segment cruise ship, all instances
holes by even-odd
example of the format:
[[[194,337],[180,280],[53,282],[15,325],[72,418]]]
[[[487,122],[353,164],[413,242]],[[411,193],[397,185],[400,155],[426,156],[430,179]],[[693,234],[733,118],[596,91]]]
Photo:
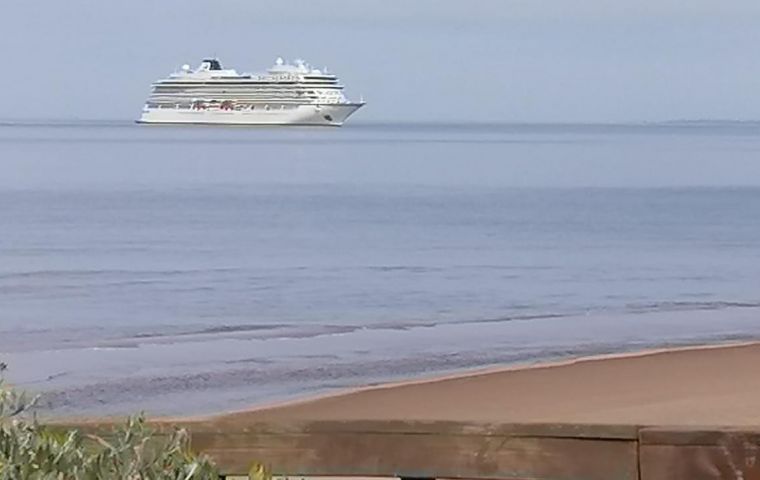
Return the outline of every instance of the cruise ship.
[[[313,68],[300,59],[290,63],[279,57],[267,72],[258,74],[239,73],[232,69],[223,68],[219,60],[214,57],[202,61],[199,67],[193,69],[188,65],[183,65],[180,70],[154,83],[149,97],[137,122],[149,124],[212,124],[235,125],[295,125],[340,126],[357,110],[364,105],[364,101],[352,102],[343,95],[343,86],[336,76],[326,71]]]

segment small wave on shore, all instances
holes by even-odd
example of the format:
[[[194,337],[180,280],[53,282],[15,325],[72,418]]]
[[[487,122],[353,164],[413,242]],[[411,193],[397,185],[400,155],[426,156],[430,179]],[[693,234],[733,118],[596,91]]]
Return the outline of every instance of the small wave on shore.
[[[499,365],[520,364],[590,355],[626,352],[648,348],[755,339],[760,336],[757,320],[760,311],[759,307],[729,307],[719,310],[705,308],[610,315],[606,314],[535,318],[529,321],[446,323],[416,328],[354,329],[341,335],[293,336],[268,339],[224,336],[230,331],[193,340],[135,345],[131,348],[107,348],[26,352],[8,355],[8,360],[19,383],[42,392],[45,415],[122,414],[138,408],[161,414],[205,413],[245,408],[251,405],[346,388]],[[656,327],[659,333],[655,340],[646,332]]]

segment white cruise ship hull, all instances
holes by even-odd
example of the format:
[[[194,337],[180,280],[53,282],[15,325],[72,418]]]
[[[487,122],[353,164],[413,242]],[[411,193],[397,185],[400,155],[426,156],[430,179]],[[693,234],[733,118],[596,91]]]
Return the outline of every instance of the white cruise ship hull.
[[[312,104],[290,105],[283,107],[262,108],[257,107],[252,110],[226,110],[218,109],[198,110],[187,108],[146,108],[137,122],[148,124],[208,124],[231,125],[297,125],[320,126],[341,126],[349,116],[361,107],[364,103],[343,103],[339,104]]]

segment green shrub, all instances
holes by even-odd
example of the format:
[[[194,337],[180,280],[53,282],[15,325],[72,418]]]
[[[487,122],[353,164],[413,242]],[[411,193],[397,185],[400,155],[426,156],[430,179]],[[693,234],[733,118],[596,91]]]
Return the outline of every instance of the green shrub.
[[[207,457],[193,455],[189,449],[189,438],[186,430],[176,429],[166,438],[157,437],[147,425],[143,416],[132,417],[125,424],[106,436],[86,435],[75,430],[65,431],[41,425],[32,411],[35,402],[7,387],[0,377],[0,480],[89,480],[112,479],[139,480],[185,480],[218,479],[220,475]],[[0,363],[0,372],[6,367]]]

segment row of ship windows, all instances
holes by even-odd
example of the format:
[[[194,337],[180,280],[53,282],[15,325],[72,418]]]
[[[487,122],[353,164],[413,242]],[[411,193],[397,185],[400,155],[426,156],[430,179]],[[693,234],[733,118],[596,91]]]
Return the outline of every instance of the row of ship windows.
[[[214,85],[194,84],[155,84],[151,86],[154,89],[227,89],[236,90],[246,89],[257,90],[285,90],[285,91],[322,89],[323,90],[344,90],[343,86],[338,84],[330,85],[323,84],[321,85],[317,84],[287,85],[256,85],[234,84],[218,84]]]
[[[340,90],[334,90],[309,91],[273,90],[244,91],[210,90],[186,90],[179,89],[175,90],[169,89],[156,89],[152,92],[154,95],[163,94],[168,95],[181,94],[185,94],[189,95],[194,94],[198,95],[203,93],[208,94],[212,94],[259,95],[286,96],[326,95],[331,96],[340,95]]]
[[[172,85],[176,86],[189,85],[219,86],[232,85],[265,86],[269,85],[274,86],[285,86],[289,87],[293,85],[302,86],[330,86],[341,85],[336,81],[305,81],[301,82],[287,81],[280,81],[276,82],[268,81],[159,81],[161,82],[154,82],[159,85]]]
[[[263,106],[249,105],[234,105],[214,104],[196,103],[190,104],[165,104],[147,103],[146,106],[153,109],[168,109],[201,110],[216,109],[232,111],[238,111],[251,110],[249,111],[260,110],[268,111],[275,110],[290,110],[298,108],[298,105],[289,105],[283,104],[270,106],[269,104]]]
[[[221,94],[211,95],[205,98],[193,95],[152,94],[147,101],[155,103],[191,103],[196,101],[215,102],[239,102],[246,103],[253,102],[260,103],[298,101],[300,102],[313,100],[326,101],[340,101],[344,98],[340,95],[325,95],[321,96],[317,95],[300,96],[276,95],[225,95]]]
[[[179,95],[153,94],[146,101],[156,103],[191,103],[195,101],[217,102],[228,101],[232,101],[238,103],[278,103],[301,102],[337,102],[341,101],[345,98],[341,96],[286,96],[268,95],[264,96],[248,95],[219,95],[201,96]]]
[[[320,96],[316,95],[302,96],[270,95],[217,94],[208,94],[208,92],[204,95],[198,95],[184,94],[180,95],[164,94],[154,94],[149,96],[148,100],[157,102],[166,101],[177,103],[185,103],[197,100],[214,101],[239,101],[250,100],[259,103],[266,103],[282,101],[306,101],[312,99],[329,99],[342,98],[342,96]]]

